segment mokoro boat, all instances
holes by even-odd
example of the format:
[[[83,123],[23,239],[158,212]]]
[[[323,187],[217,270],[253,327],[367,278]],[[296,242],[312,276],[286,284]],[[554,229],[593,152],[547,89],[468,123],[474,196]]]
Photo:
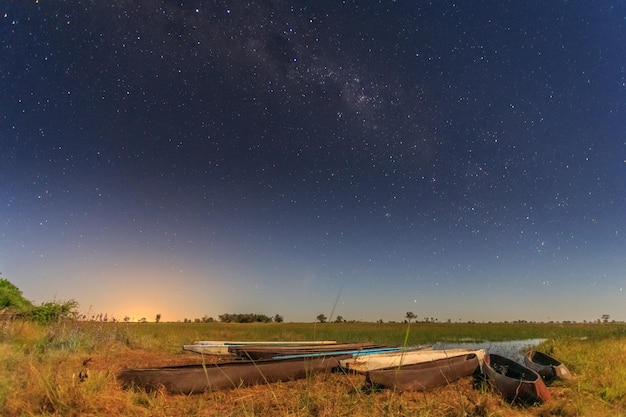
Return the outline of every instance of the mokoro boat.
[[[571,380],[573,377],[568,368],[561,362],[548,354],[534,350],[530,350],[524,357],[524,362],[527,367],[537,372],[544,380],[549,381],[555,378],[560,378],[566,380]]]
[[[345,357],[350,357],[374,354],[389,353],[395,353],[406,349],[408,348],[396,347],[373,347],[375,348],[357,349],[342,351],[322,351],[318,352],[304,353],[289,355],[281,355],[275,356],[271,359],[291,359],[305,357],[327,356],[330,355],[334,356],[343,355],[350,355]]]
[[[377,348],[384,347],[367,342],[363,343],[343,343],[331,345],[294,346],[253,346],[249,345],[237,346],[229,346],[229,352],[233,353],[242,358],[254,360],[267,359],[276,358],[280,356],[286,356],[303,355],[352,351]]]
[[[424,348],[414,350],[377,353],[375,354],[363,354],[355,353],[352,358],[345,359],[340,361],[341,366],[347,370],[359,373],[365,373],[372,370],[393,368],[401,366],[435,361],[435,360],[451,358],[457,356],[463,356],[472,353],[476,354],[481,366],[484,359],[485,353],[482,349],[477,350],[461,349],[440,349]]]
[[[166,392],[173,394],[191,394],[282,381],[301,379],[313,374],[328,372],[338,367],[341,356],[325,356],[323,357],[260,361],[244,361],[215,364],[206,364],[137,369],[122,369],[116,377],[125,389],[136,388],[152,391],[164,388]]]
[[[197,341],[192,344],[187,344],[183,345],[183,350],[189,351],[202,354],[219,355],[235,355],[229,351],[229,347],[232,346],[305,346],[328,345],[333,345],[337,343],[336,341],[331,341],[326,341]]]
[[[334,340],[317,340],[313,341],[195,341],[194,344],[219,345],[261,345],[265,346],[267,345],[271,346],[275,345],[284,346],[316,345],[334,345],[338,343]]]
[[[509,402],[517,402],[530,403],[540,401],[547,401],[551,398],[551,394],[539,374],[533,370],[528,368],[521,364],[510,359],[494,354],[488,354],[485,358],[483,369],[488,382]]]
[[[371,370],[366,373],[366,386],[379,386],[395,389],[399,391],[426,391],[437,387],[446,385],[459,379],[474,374],[480,367],[480,362],[478,357],[475,353],[461,355],[427,362],[401,366],[396,368],[389,369]]]

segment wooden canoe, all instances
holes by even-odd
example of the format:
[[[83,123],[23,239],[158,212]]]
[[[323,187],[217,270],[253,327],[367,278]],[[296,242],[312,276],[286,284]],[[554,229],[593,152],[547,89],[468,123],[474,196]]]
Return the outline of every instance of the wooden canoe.
[[[289,359],[305,357],[311,357],[332,355],[333,356],[343,355],[345,357],[351,357],[375,354],[388,353],[396,353],[407,349],[409,348],[395,347],[376,347],[370,348],[352,350],[340,351],[316,352],[299,354],[274,356],[272,359]]]
[[[117,375],[117,379],[125,389],[136,388],[148,391],[158,390],[162,388],[168,393],[175,394],[191,394],[282,381],[301,379],[316,373],[329,372],[340,365],[338,360],[343,357],[327,356],[323,357],[261,361],[254,362],[244,361],[215,364],[206,364],[137,369],[123,369]]]
[[[311,345],[333,345],[338,343],[334,340],[313,340],[309,341],[195,341],[194,344],[215,345],[273,345],[288,346]]]
[[[379,348],[384,346],[374,344],[367,342],[362,343],[342,343],[330,345],[294,346],[254,346],[250,345],[236,346],[229,346],[229,352],[245,359],[258,360],[276,358],[280,356],[311,355],[326,353],[353,351],[368,349]]]
[[[217,355],[235,355],[229,351],[229,347],[234,346],[305,346],[328,345],[334,345],[338,342],[328,340],[326,341],[197,341],[192,344],[187,344],[183,345],[183,350],[189,351],[202,354]]]
[[[545,381],[549,381],[555,378],[560,378],[566,380],[571,380],[573,377],[568,368],[561,362],[548,354],[535,350],[531,350],[524,355],[524,362],[526,366],[539,374]]]
[[[499,355],[493,354],[488,354],[485,358],[483,369],[488,382],[510,403],[516,402],[531,403],[551,400],[551,394],[539,374],[533,370],[517,362]]]
[[[476,370],[480,369],[480,362],[478,357],[474,352],[469,354],[461,355],[427,362],[401,366],[396,368],[388,369],[373,370],[366,373],[366,386],[371,387],[381,386],[395,389],[399,391],[426,391],[441,386],[449,384],[461,378],[472,375]]]
[[[401,366],[421,363],[432,362],[441,359],[447,359],[457,356],[462,356],[473,353],[477,356],[481,366],[484,359],[485,353],[482,349],[475,350],[463,349],[439,349],[426,348],[406,351],[387,352],[376,354],[354,354],[352,358],[345,359],[340,361],[341,366],[347,370],[359,373],[365,373],[373,370],[395,368]]]

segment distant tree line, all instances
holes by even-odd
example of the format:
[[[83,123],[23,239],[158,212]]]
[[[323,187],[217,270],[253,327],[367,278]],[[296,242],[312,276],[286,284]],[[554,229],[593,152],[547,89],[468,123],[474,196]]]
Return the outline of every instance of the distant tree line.
[[[185,323],[211,323],[216,321],[214,318],[207,315],[206,315],[201,318],[196,318],[192,320],[190,319],[185,318],[183,321]]]
[[[41,324],[47,324],[65,319],[108,322],[118,322],[114,317],[109,318],[107,314],[88,315],[78,313],[78,303],[73,300],[62,302],[45,302],[38,306],[34,305],[23,297],[22,293],[16,286],[6,279],[0,277],[0,321],[18,318],[29,320]],[[282,323],[285,319],[279,313],[271,317],[263,314],[245,313],[234,314],[226,313],[218,316],[219,322],[230,323]],[[611,320],[610,314],[602,314],[600,318],[592,320],[583,320],[582,323],[615,323],[616,319]],[[215,318],[206,316],[192,320],[184,318],[184,323],[206,323],[215,322]],[[418,316],[410,311],[405,314],[404,323],[418,322]],[[347,320],[339,315],[332,322],[337,323],[350,323],[361,322],[361,320]],[[424,316],[420,322],[427,323],[441,323],[438,318]],[[325,323],[329,320],[324,314],[319,314],[316,318],[316,322]],[[516,320],[511,323],[535,323],[534,321]],[[159,312],[154,319],[156,323],[161,322],[162,317]],[[137,321],[141,323],[147,323],[145,316]],[[562,324],[576,323],[576,321],[564,320]],[[122,321],[129,322],[132,318],[125,316]],[[444,323],[452,323],[452,319],[447,318]],[[475,323],[474,319],[465,322],[469,324]],[[381,318],[376,323],[384,323]],[[459,317],[458,324],[463,321]],[[555,323],[553,320],[547,323]]]
[[[283,317],[277,313],[274,317],[270,317],[264,314],[246,313],[240,313],[232,314],[226,313],[218,316],[219,322],[230,323],[258,323],[283,322]]]

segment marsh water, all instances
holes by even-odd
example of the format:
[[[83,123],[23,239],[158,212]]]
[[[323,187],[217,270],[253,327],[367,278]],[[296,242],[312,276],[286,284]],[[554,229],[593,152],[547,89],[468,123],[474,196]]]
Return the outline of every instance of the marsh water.
[[[523,361],[523,353],[546,340],[547,339],[530,339],[495,342],[466,342],[444,343],[437,343],[433,344],[433,349],[444,349],[463,348],[476,350],[477,349],[484,349],[486,353],[493,353],[510,358],[519,362]]]

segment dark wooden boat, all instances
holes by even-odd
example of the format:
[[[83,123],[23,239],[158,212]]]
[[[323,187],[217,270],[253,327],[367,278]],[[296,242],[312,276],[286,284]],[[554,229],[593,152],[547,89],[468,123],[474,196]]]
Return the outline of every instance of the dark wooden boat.
[[[308,355],[313,355],[322,353],[343,352],[377,348],[382,347],[381,345],[377,345],[367,342],[361,343],[343,343],[331,345],[295,346],[258,346],[252,345],[230,346],[228,351],[242,358],[253,360],[270,359],[281,356]]]
[[[508,401],[512,403],[516,402],[530,403],[544,401],[548,401],[551,397],[551,395],[542,379],[538,373],[513,360],[494,354],[489,354],[485,357],[484,372],[488,382]]]
[[[566,380],[571,380],[573,377],[568,368],[561,362],[548,354],[534,350],[530,350],[524,357],[524,362],[527,367],[537,372],[544,380],[549,381],[556,378],[560,378]]]
[[[478,356],[474,353],[426,362],[408,365],[404,365],[396,368],[376,370],[371,370],[366,373],[366,386],[371,387],[379,386],[396,389],[400,391],[425,391],[448,384],[464,377],[472,375],[478,369],[480,369],[480,362]]]
[[[316,373],[328,372],[339,366],[339,360],[347,356],[323,356],[317,357],[279,360],[230,362],[219,364],[206,364],[137,369],[122,369],[116,377],[125,389],[136,388],[151,391],[163,388],[166,392],[174,394],[191,394],[282,381],[301,379]]]

